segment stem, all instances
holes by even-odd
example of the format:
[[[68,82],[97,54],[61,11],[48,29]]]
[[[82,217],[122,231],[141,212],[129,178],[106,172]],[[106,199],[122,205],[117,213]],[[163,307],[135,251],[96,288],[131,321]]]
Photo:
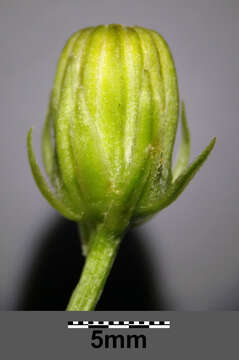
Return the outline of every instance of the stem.
[[[79,283],[77,285],[72,295],[67,307],[67,311],[90,311],[94,309],[99,299],[114,261],[120,241],[120,237],[115,237],[106,233],[101,227],[100,227],[90,234],[90,246],[89,250]]]

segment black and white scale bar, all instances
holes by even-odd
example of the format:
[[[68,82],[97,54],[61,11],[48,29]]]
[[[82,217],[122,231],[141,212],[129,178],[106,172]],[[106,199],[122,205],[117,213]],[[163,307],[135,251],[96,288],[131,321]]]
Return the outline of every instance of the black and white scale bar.
[[[169,329],[170,327],[170,321],[69,321],[68,324],[68,328],[71,329],[99,329],[103,328],[112,329],[122,329],[139,328],[160,329]]]

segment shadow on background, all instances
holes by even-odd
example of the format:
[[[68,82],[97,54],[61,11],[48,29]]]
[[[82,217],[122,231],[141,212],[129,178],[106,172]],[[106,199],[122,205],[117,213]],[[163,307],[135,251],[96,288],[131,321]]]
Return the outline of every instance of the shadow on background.
[[[84,259],[81,253],[81,248],[76,225],[68,220],[60,219],[47,231],[40,241],[40,245],[33,257],[21,296],[16,310],[65,310],[67,304],[71,294],[80,276],[83,267]],[[149,252],[147,248],[147,242],[141,239],[138,231],[131,230],[126,235],[122,242],[119,252],[101,298],[96,310],[167,310],[165,301],[156,295],[156,290],[160,285],[158,276],[156,283],[152,274],[151,261]]]

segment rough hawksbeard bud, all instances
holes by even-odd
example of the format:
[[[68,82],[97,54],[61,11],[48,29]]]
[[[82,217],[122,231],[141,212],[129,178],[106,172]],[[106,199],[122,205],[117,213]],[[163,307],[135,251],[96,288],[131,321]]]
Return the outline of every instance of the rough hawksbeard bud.
[[[82,278],[70,301],[69,310],[86,310],[93,309],[99,297],[122,235],[129,226],[144,221],[173,202],[183,190],[207,158],[215,143],[215,138],[193,163],[189,164],[190,150],[190,139],[184,105],[181,106],[182,132],[182,140],[176,165],[172,171],[172,158],[179,115],[179,97],[176,72],[173,59],[168,46],[164,39],[155,31],[138,27],[127,27],[113,24],[82,29],[71,36],[64,48],[60,57],[50,98],[49,107],[43,132],[42,144],[43,162],[51,187],[47,184],[36,162],[31,141],[31,129],[28,136],[28,153],[33,176],[40,190],[49,203],[64,216],[79,223],[81,228],[85,255],[88,254]],[[89,267],[94,265],[94,257],[96,253],[102,264],[102,268],[107,267],[106,271],[96,268],[95,273],[105,273],[95,280]],[[87,282],[96,284],[100,289],[94,299],[90,300],[87,294]]]

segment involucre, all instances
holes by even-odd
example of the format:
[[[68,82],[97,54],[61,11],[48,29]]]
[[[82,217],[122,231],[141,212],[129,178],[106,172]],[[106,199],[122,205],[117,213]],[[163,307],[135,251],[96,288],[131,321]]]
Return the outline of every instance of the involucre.
[[[42,145],[44,167],[53,189],[47,185],[36,162],[31,143],[31,129],[28,136],[28,154],[33,175],[40,190],[50,204],[66,217],[79,223],[81,228],[84,254],[87,258],[81,279],[68,306],[68,310],[92,310],[96,304],[111,266],[121,238],[128,227],[146,220],[173,202],[189,182],[206,159],[215,144],[215,138],[195,161],[189,165],[190,149],[190,138],[185,113],[184,105],[182,105],[182,141],[177,162],[172,171],[172,158],[179,115],[179,97],[176,72],[173,59],[167,43],[157,32],[139,27],[126,27],[113,24],[82,29],[71,36],[64,48],[60,57],[50,98],[49,107],[43,132]]]

